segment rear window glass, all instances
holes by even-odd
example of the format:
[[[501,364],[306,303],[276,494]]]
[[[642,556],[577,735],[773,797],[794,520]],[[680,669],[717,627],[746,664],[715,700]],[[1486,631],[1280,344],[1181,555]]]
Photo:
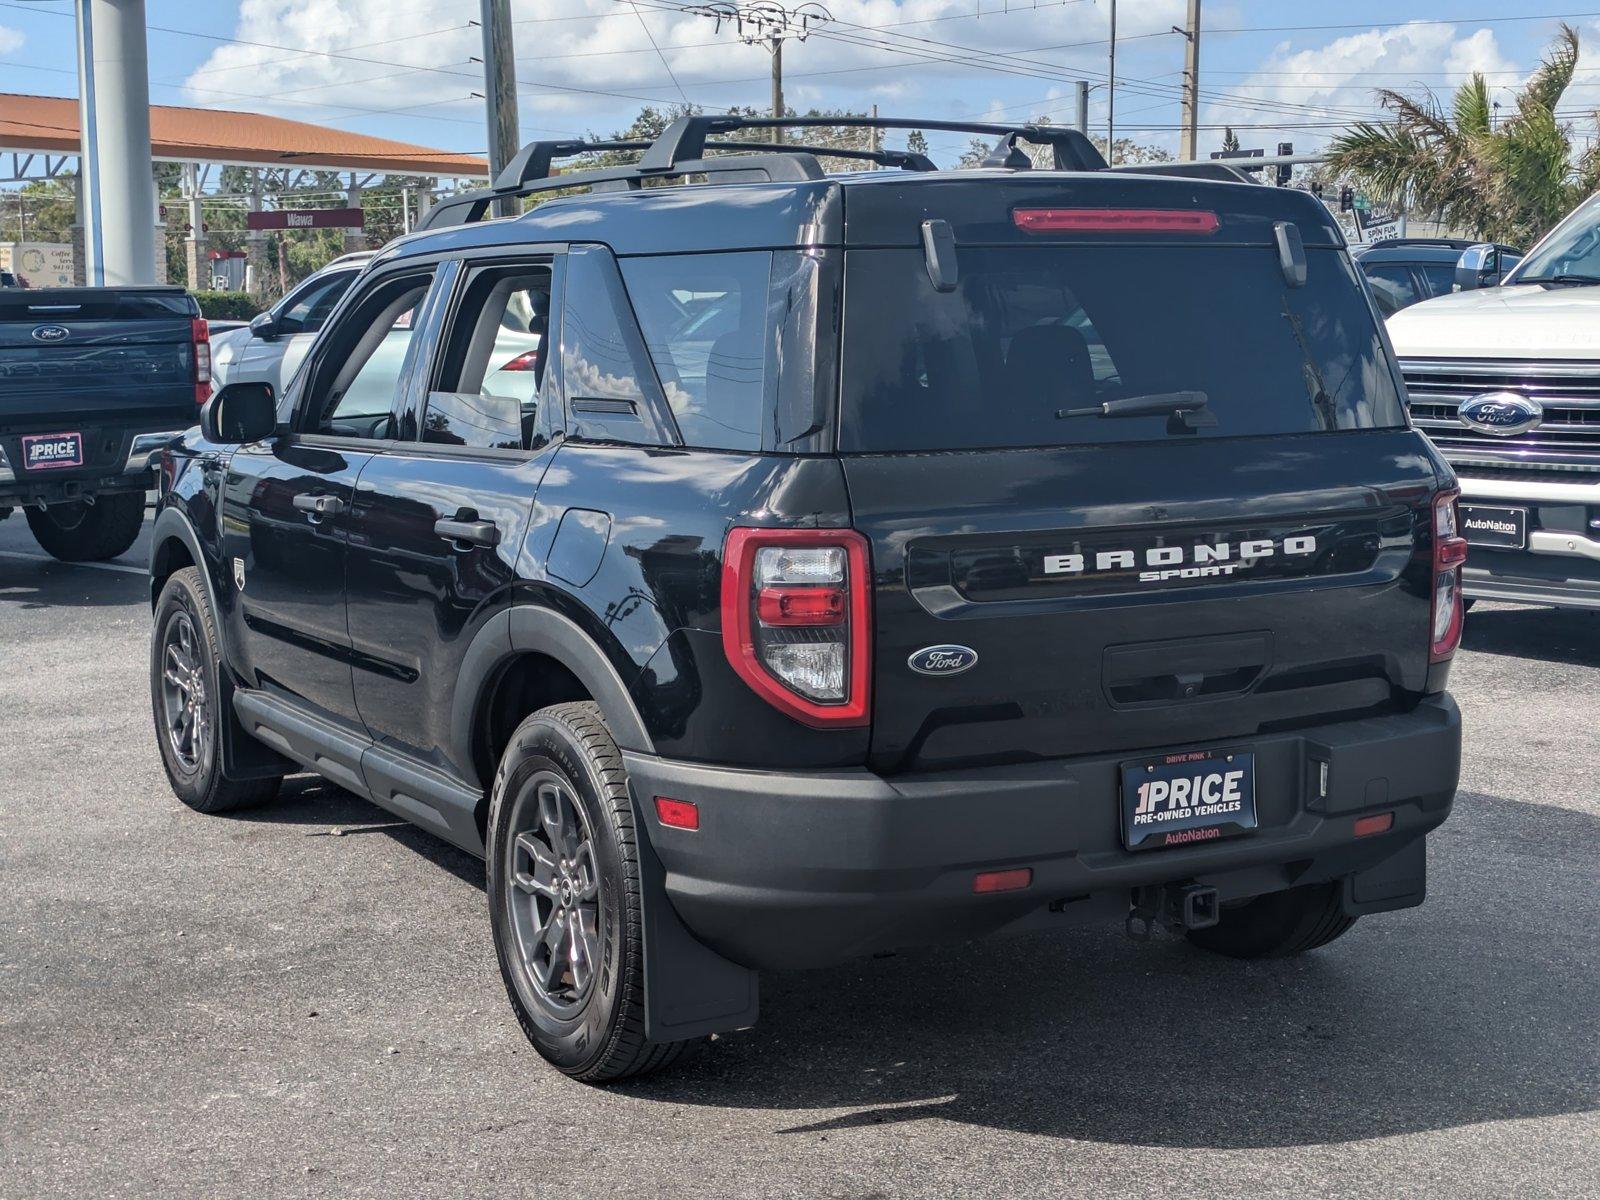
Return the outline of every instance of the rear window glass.
[[[931,287],[922,250],[859,250],[847,252],[839,448],[848,451],[950,450],[1132,441],[1181,436],[1265,435],[1405,425],[1403,406],[1368,303],[1346,258],[1337,251],[1308,248],[1308,282],[1303,288],[1286,288],[1272,247],[1194,247],[1165,244],[960,248],[958,288],[942,294]],[[1113,417],[1057,415],[1109,401],[1177,392],[1201,392],[1216,423],[1172,433],[1167,415]]]
[[[754,451],[761,448],[767,347],[768,304],[772,256],[768,251],[623,259],[621,267],[646,344],[686,446]]]
[[[0,293],[0,320],[29,320],[67,322],[75,319],[114,320],[134,320],[199,316],[198,306],[191,296],[181,291],[122,293],[112,289],[79,288],[75,289],[7,289]]]

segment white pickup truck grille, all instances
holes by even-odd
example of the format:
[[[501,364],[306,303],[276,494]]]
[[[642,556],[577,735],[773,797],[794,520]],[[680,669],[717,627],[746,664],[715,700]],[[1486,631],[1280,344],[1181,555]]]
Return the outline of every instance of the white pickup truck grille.
[[[1402,359],[1400,363],[1407,387],[1413,424],[1426,433],[1452,463],[1465,466],[1600,473],[1600,362],[1573,362],[1486,360]],[[1475,395],[1498,391],[1514,392],[1537,400],[1544,408],[1544,421],[1525,433],[1509,437],[1486,434],[1464,426],[1457,417],[1458,405]]]

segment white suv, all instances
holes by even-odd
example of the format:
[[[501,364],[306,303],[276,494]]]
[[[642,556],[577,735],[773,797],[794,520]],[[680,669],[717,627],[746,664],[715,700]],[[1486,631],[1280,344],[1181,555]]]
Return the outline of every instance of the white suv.
[[[1600,198],[1599,194],[1583,203],[1541,240],[1498,286],[1480,286],[1500,274],[1495,246],[1474,246],[1463,254],[1456,274],[1460,291],[1401,310],[1387,324],[1409,391],[1411,415],[1453,464],[1461,480],[1463,531],[1473,547],[1464,576],[1467,597],[1600,609]]]

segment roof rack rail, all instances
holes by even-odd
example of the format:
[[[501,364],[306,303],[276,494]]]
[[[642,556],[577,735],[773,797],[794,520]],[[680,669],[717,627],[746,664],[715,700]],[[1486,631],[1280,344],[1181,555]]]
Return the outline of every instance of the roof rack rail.
[[[495,201],[573,187],[640,189],[648,179],[690,175],[758,177],[772,182],[822,179],[821,157],[863,161],[914,172],[933,172],[937,167],[925,156],[911,151],[851,149],[773,142],[709,140],[710,135],[730,133],[743,129],[832,128],[924,129],[999,135],[999,139],[982,166],[1027,169],[1033,165],[1028,155],[1017,147],[1018,140],[1052,148],[1056,170],[1102,170],[1107,164],[1086,136],[1075,130],[1044,125],[1021,125],[863,117],[800,117],[784,119],[704,115],[679,117],[655,140],[539,141],[523,146],[487,189],[472,190],[436,203],[417,227],[428,230],[481,220]],[[608,151],[639,151],[642,157],[633,165],[600,168],[552,177],[555,160]]]

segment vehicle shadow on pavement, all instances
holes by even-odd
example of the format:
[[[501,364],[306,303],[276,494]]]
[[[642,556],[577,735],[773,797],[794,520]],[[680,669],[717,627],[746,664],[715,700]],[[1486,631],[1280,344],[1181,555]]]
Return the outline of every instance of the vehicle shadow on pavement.
[[[1506,606],[1487,609],[1477,607],[1467,616],[1462,645],[1463,650],[1579,666],[1600,666],[1600,612],[1538,607]]]
[[[277,799],[270,804],[229,814],[230,818],[251,823],[317,826],[305,836],[319,837],[330,836],[344,837],[382,834],[480,890],[485,888],[484,865],[480,860],[461,851],[411,823],[392,816],[369,801],[316,776],[302,775],[285,779]]]
[[[115,608],[148,603],[150,581],[142,574],[82,567],[78,565],[18,558],[0,555],[0,610],[13,606],[25,610],[81,608]],[[118,561],[120,565],[137,566],[141,564]]]
[[[1434,839],[1432,897],[1422,909],[1365,919],[1339,943],[1298,959],[1248,964],[1212,957],[1170,937],[1142,946],[1104,929],[1003,939],[871,960],[831,971],[763,976],[762,1016],[756,1028],[716,1039],[679,1069],[624,1086],[624,1093],[657,1102],[785,1110],[774,1132],[807,1135],[935,1118],[1059,1138],[1180,1148],[1231,1149],[1334,1143],[1600,1108],[1600,1054],[1583,1027],[1595,1010],[1596,924],[1589,920],[1552,920],[1552,913],[1594,911],[1573,885],[1596,887],[1590,848],[1600,836],[1600,819],[1565,809],[1463,794],[1452,822]],[[1471,903],[1492,878],[1497,904]]]

